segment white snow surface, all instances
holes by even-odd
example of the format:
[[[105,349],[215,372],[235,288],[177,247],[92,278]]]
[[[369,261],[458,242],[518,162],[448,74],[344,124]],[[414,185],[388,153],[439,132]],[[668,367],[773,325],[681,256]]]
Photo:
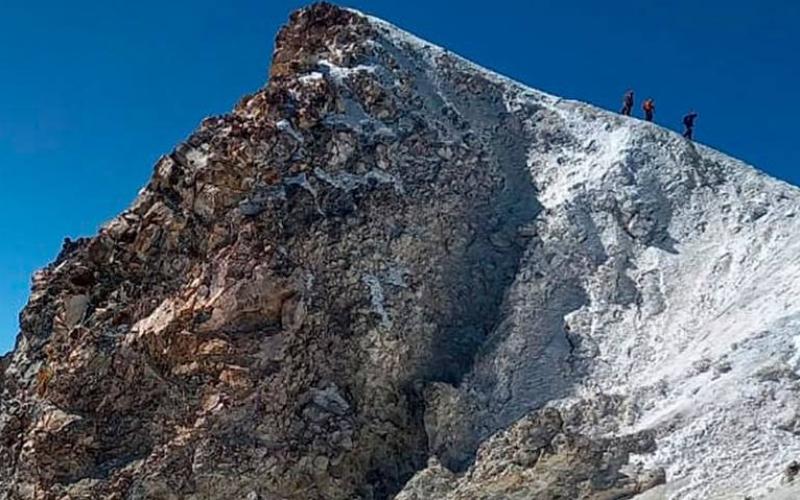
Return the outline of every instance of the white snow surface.
[[[527,122],[529,128],[566,130],[571,139],[531,148],[528,168],[543,209],[536,226],[555,255],[545,270],[573,270],[585,295],[580,306],[566,311],[559,318],[579,340],[585,355],[570,360],[557,326],[534,322],[537,307],[559,306],[545,300],[528,275],[542,266],[530,252],[509,295],[511,328],[499,347],[482,361],[461,389],[472,393],[484,391],[493,417],[480,423],[497,429],[542,404],[591,408],[598,400],[612,396],[618,401],[612,413],[587,421],[580,430],[599,436],[620,435],[647,429],[657,432],[657,450],[633,457],[634,465],[665,467],[668,483],[658,498],[683,499],[760,498],[779,487],[785,466],[800,456],[800,206],[800,190],[729,157],[658,126],[536,91],[457,57],[460,70],[475,73],[502,86],[509,112],[533,105],[551,110],[551,124]],[[430,78],[438,79],[437,58],[450,53],[376,18],[369,19],[393,45],[418,53]],[[497,383],[487,390],[480,383],[490,372]],[[569,383],[566,391],[555,387],[566,379]],[[583,265],[587,255],[598,264]],[[570,375],[580,367],[582,376]]]

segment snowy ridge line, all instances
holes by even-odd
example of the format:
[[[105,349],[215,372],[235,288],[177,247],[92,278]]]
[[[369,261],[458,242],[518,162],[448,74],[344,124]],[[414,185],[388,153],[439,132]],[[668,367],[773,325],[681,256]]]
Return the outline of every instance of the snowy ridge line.
[[[389,22],[354,9],[347,9],[352,12],[365,18],[391,39],[405,43],[416,48],[427,57],[429,63],[433,63],[430,52],[435,52],[435,55],[447,55],[452,57],[463,66],[488,77],[498,83],[513,87],[517,90],[533,95],[539,98],[553,102],[565,101],[565,99],[528,86],[514,79],[482,66],[460,55],[435,44],[429,42]]]

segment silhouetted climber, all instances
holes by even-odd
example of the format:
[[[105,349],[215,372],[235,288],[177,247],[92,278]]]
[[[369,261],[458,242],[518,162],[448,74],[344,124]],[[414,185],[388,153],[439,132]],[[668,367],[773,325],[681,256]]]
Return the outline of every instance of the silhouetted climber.
[[[633,90],[628,90],[625,94],[623,100],[623,106],[621,110],[621,114],[627,116],[631,115],[634,104],[634,94]]]
[[[653,116],[655,108],[653,98],[649,98],[643,102],[642,108],[645,114],[645,120],[652,122],[653,120]]]
[[[685,129],[683,136],[688,139],[692,140],[693,136],[694,122],[698,115],[697,112],[692,111],[683,117],[683,122]]]

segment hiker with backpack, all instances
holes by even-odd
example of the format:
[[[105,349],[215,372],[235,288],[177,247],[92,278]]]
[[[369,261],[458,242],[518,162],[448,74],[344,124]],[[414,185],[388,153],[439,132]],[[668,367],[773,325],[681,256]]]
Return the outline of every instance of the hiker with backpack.
[[[698,115],[698,113],[694,111],[691,111],[683,117],[683,122],[685,129],[683,135],[686,139],[692,140],[693,136],[694,122]]]
[[[645,116],[645,120],[651,122],[653,121],[654,112],[655,108],[653,98],[649,98],[645,100],[642,106]]]
[[[628,90],[625,94],[623,100],[623,106],[620,113],[626,116],[630,116],[634,105],[634,94],[633,90]]]

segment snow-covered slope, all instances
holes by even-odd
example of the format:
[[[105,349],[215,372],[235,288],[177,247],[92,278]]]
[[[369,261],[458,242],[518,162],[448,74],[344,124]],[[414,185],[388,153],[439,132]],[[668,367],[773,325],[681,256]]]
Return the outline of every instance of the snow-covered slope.
[[[662,491],[669,498],[736,498],[767,493],[780,482],[787,464],[800,457],[799,377],[800,367],[800,190],[704,146],[692,143],[659,126],[612,114],[582,103],[558,99],[523,86],[459,59],[459,69],[492,79],[503,88],[508,111],[546,108],[525,121],[529,133],[542,139],[528,146],[528,168],[543,210],[532,229],[540,238],[527,248],[523,264],[508,295],[506,318],[459,389],[459,402],[479,414],[462,432],[478,429],[479,440],[543,404],[574,412],[576,428],[591,435],[608,436],[650,430],[657,435],[657,450],[634,457],[634,462],[646,467],[665,467],[668,484]],[[446,52],[373,18],[391,42],[420,56],[420,67],[434,83],[443,81],[438,61]],[[437,89],[446,96],[445,83]]]

